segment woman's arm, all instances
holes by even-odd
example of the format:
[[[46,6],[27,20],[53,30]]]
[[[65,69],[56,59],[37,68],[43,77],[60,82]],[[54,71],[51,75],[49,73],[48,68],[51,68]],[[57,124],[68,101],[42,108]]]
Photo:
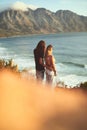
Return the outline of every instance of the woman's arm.
[[[53,55],[52,58],[52,66],[54,73],[55,77],[56,75],[56,70],[55,63],[55,59]]]
[[[43,65],[45,67],[47,65],[45,65],[42,57],[40,57],[39,60],[39,64]]]

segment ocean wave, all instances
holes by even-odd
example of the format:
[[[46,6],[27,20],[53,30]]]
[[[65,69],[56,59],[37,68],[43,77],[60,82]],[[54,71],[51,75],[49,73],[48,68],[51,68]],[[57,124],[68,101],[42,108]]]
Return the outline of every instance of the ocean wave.
[[[87,65],[78,63],[70,62],[61,62],[66,65],[74,66],[82,68],[87,68]]]
[[[75,74],[68,74],[70,75],[60,76],[58,79],[58,81],[64,82],[64,84],[71,87],[78,86],[78,84],[82,83],[87,82],[87,77],[83,76],[73,75]]]
[[[0,47],[0,52],[3,51],[5,51],[7,49],[3,47]]]
[[[84,65],[85,69],[87,69],[87,64]]]

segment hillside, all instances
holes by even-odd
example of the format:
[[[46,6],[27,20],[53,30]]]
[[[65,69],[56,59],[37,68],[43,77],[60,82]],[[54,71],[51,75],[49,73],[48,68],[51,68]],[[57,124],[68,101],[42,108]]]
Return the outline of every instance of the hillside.
[[[60,10],[56,12],[55,13],[45,9],[46,8],[39,8],[35,10],[28,8],[28,10],[26,11],[19,10],[15,10],[11,9],[0,12],[0,37],[7,36],[19,35],[34,34],[46,34],[51,33],[68,32],[86,32],[87,30],[87,17],[78,15],[75,13],[68,10]]]

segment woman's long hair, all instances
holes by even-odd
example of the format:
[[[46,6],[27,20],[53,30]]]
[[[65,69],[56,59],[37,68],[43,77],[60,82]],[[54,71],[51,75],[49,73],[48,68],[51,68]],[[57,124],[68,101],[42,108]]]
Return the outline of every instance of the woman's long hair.
[[[52,49],[50,48],[54,48],[53,47],[51,44],[47,46],[45,54],[45,59],[48,55],[48,52]]]
[[[41,40],[41,42],[40,40],[36,47],[36,50],[38,54],[42,54],[44,57],[46,45],[45,41]]]

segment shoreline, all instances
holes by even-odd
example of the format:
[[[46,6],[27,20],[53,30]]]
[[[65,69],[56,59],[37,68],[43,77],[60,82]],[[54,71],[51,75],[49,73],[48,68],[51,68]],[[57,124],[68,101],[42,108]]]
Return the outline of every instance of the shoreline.
[[[23,37],[34,36],[35,35],[36,36],[41,35],[45,35],[58,34],[63,34],[72,33],[70,34],[75,33],[73,34],[78,33],[87,33],[87,32],[61,32],[57,33],[43,33],[31,34],[23,34],[15,35],[17,34],[13,35],[5,36],[0,36],[0,40],[2,38],[12,38],[16,37],[14,38],[19,37]]]

